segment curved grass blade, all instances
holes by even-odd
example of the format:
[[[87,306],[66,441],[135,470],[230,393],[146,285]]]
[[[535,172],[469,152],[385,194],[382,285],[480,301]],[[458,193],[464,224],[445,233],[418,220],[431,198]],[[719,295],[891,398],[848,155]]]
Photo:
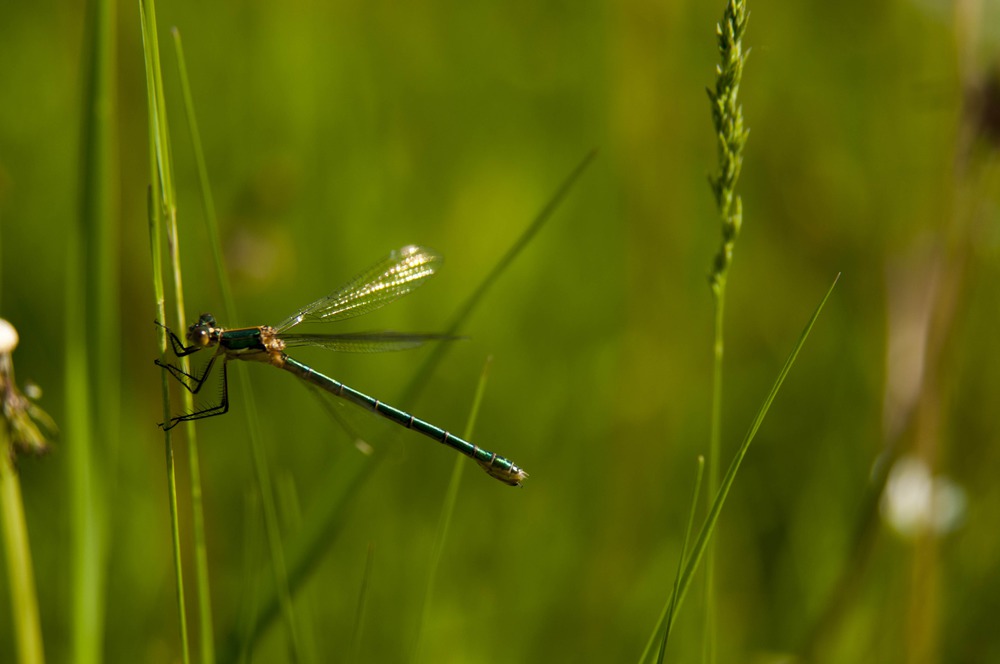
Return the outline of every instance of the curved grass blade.
[[[175,202],[166,113],[154,0],[141,0],[139,10],[145,70],[149,125],[148,130],[150,181],[148,209],[153,288],[157,318],[166,320],[166,305],[164,279],[165,270],[161,237],[166,232],[169,246],[176,247]],[[188,664],[191,660],[191,647],[188,626],[187,604],[185,596],[184,569],[179,519],[178,494],[173,440],[170,433],[164,433],[165,464],[172,539],[172,553],[174,568],[182,662]],[[170,412],[169,388],[166,376],[161,376],[162,409],[166,417]],[[174,271],[174,285],[179,302],[183,299],[182,282],[178,273]],[[158,346],[162,357],[167,350],[167,336],[162,332],[158,336]],[[201,584],[201,578],[196,574],[196,584]]]
[[[331,476],[323,483],[330,489],[318,496],[303,529],[289,546],[289,570],[288,583],[294,589],[307,578],[328,546],[336,537],[345,518],[345,507],[374,468],[380,456],[351,455],[343,465],[331,469]],[[551,217],[596,156],[596,151],[590,151],[570,173],[538,214],[512,244],[457,311],[444,334],[456,334],[489,289]],[[410,404],[427,385],[429,376],[444,357],[444,345],[439,345],[421,366],[397,402],[403,406]],[[277,615],[276,597],[272,586],[261,595],[265,598],[251,627],[251,640],[260,635]],[[220,661],[235,661],[243,649],[250,647],[234,635]]]
[[[445,334],[457,334],[476,307],[484,299],[487,292],[512,263],[555,212],[565,199],[597,154],[596,149],[589,151],[560,185],[554,194],[528,226],[507,250],[476,288],[457,310],[451,322],[445,329]],[[444,344],[433,349],[414,375],[399,401],[405,405],[415,400],[428,383],[429,376],[442,360],[447,349]]]

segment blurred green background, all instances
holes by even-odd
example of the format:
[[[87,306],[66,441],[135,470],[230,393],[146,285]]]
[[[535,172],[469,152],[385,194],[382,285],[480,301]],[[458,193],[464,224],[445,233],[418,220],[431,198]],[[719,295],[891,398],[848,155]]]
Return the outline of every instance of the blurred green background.
[[[714,30],[724,3],[668,2],[565,3],[160,3],[158,16],[178,187],[188,321],[203,311],[221,312],[168,28],[181,30],[231,278],[244,325],[273,324],[404,243],[426,244],[446,256],[445,269],[416,293],[353,328],[439,330],[589,150],[600,152],[563,205],[483,301],[418,402],[402,405],[451,431],[462,431],[485,358],[494,359],[473,440],[522,464],[531,476],[523,489],[508,489],[468,466],[416,659],[447,662],[636,661],[674,581],[698,456],[707,450],[710,400],[712,303],[706,278],[721,232],[705,176],[715,169],[715,144],[706,95],[718,60]],[[727,299],[723,469],[811,312],[838,271],[844,275],[743,465],[717,531],[720,661],[762,661],[806,652],[817,661],[1000,662],[996,619],[1000,596],[996,426],[1000,365],[996,351],[998,221],[994,157],[967,102],[997,54],[1000,8],[987,0],[972,17],[944,3],[792,3],[761,0],[750,3],[749,58],[741,94],[750,137],[740,188],[746,213]],[[68,231],[79,219],[84,32],[82,3],[6,3],[0,9],[0,313],[20,330],[16,372],[44,388],[41,405],[62,424]],[[122,346],[101,349],[122,362],[121,442],[103,482],[110,498],[104,649],[107,661],[179,662],[180,651],[165,474],[147,213],[147,107],[137,5],[118,7],[118,133]],[[431,550],[454,455],[415,435],[398,436],[363,414],[354,419],[385,457],[349,502],[338,530],[295,601],[318,662],[348,660],[371,546],[360,661],[408,660],[417,640]],[[268,574],[244,415],[232,413],[199,424],[216,642],[223,647]],[[296,494],[304,523],[339,463],[358,452],[321,406],[288,375],[257,365],[249,370],[272,475]],[[49,661],[70,661],[71,571],[65,430],[47,457],[18,459]],[[966,502],[939,530],[892,527],[871,497],[881,458],[920,458]],[[303,350],[298,358],[391,404],[429,351],[354,357]],[[673,661],[695,661],[701,648],[701,589],[695,584],[667,651]],[[287,659],[285,631],[279,619],[254,646],[257,662]],[[186,571],[192,578],[185,446],[178,447]],[[0,661],[12,661],[11,606],[0,601]]]

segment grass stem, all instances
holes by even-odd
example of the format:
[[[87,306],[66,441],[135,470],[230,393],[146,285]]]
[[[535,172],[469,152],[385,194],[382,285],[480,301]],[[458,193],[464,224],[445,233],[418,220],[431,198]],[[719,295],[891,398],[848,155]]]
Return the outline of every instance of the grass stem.
[[[708,496],[710,501],[718,492],[721,447],[722,397],[722,372],[724,349],[724,311],[726,282],[735,244],[742,222],[742,205],[735,189],[742,165],[742,155],[747,137],[738,96],[746,54],[742,50],[742,42],[748,17],[744,0],[728,0],[722,22],[716,27],[721,62],[718,67],[715,89],[708,91],[718,144],[719,173],[709,179],[722,223],[722,242],[715,259],[710,279],[715,307],[713,345],[713,370],[708,461]],[[713,545],[707,550],[705,580],[705,613],[703,654],[702,661],[712,664],[716,659],[715,553]]]
[[[11,353],[18,343],[17,331],[6,320],[0,319],[0,418],[0,537],[3,541],[3,549],[10,592],[11,613],[14,623],[13,633],[19,664],[41,664],[45,660],[34,574],[19,478],[15,464],[16,453],[20,450],[39,453],[46,449],[46,441],[37,424],[54,431],[54,426],[49,418],[19,391],[15,382]]]

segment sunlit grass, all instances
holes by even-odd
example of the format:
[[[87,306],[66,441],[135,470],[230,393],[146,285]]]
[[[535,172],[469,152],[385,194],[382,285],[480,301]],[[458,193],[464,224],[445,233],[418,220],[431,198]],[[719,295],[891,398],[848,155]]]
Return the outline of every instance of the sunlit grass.
[[[61,425],[46,456],[20,455],[7,470],[21,490],[0,509],[20,508],[31,546],[4,558],[3,596],[34,572],[33,600],[0,598],[0,661],[16,661],[18,644],[34,638],[50,661],[563,661],[635,661],[648,641],[645,661],[883,660],[994,661],[1000,641],[989,632],[990,551],[996,549],[991,408],[998,390],[998,358],[981,347],[995,327],[995,143],[990,133],[989,42],[975,34],[991,22],[964,5],[959,26],[921,6],[802,5],[779,15],[755,5],[740,49],[732,49],[738,19],[712,35],[720,14],[744,3],[709,4],[415,5],[394,12],[366,3],[317,4],[293,13],[278,5],[155,4],[123,4],[0,6],[0,55],[15,65],[0,80],[0,313],[19,327],[18,380],[45,387],[43,405]],[[357,327],[459,335],[463,341],[397,354],[357,358],[303,349],[303,362],[453,431],[461,429],[484,356],[495,356],[473,441],[516,460],[532,475],[522,489],[505,488],[445,450],[354,421],[375,453],[362,455],[292,378],[231,364],[233,412],[164,438],[155,424],[190,407],[159,396],[154,319],[180,333],[203,310],[232,326],[269,323],[394,246],[433,246],[447,261],[432,286]],[[804,322],[838,270],[845,271],[748,451],[739,446]],[[968,497],[944,529],[934,525],[939,486]],[[725,321],[705,276],[724,264]],[[700,584],[714,569],[715,587],[706,606]],[[707,464],[699,493],[696,458]],[[735,482],[724,471],[742,456]],[[36,613],[38,630],[19,624]]]
[[[174,257],[173,281],[177,303],[183,302],[180,272],[176,264],[176,201],[173,185],[173,172],[170,156],[170,145],[166,114],[154,2],[139,4],[145,70],[148,111],[149,179],[148,209],[149,219],[149,241],[152,265],[151,273],[157,321],[167,321],[162,239],[164,231],[171,234]],[[174,571],[175,591],[182,662],[191,662],[191,655],[179,508],[175,451],[171,432],[167,430],[163,434]],[[160,377],[162,416],[164,422],[168,421],[171,415],[168,378],[164,371]],[[160,357],[164,357],[167,350],[167,338],[165,328],[157,327]],[[184,405],[190,409],[191,398],[188,394]],[[205,534],[201,532],[195,536],[202,540]],[[200,496],[200,490],[195,490],[193,495]]]

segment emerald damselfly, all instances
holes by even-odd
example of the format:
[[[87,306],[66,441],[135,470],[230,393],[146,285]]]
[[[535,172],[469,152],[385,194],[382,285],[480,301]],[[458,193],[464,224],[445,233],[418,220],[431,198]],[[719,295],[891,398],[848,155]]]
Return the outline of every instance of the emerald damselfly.
[[[322,390],[441,443],[474,460],[491,476],[509,485],[519,486],[528,474],[511,461],[452,434],[436,426],[337,381],[288,356],[284,349],[297,346],[316,346],[339,351],[370,351],[397,350],[415,347],[427,341],[449,339],[449,335],[384,332],[328,334],[294,334],[288,332],[303,321],[333,322],[340,321],[371,312],[407,294],[433,275],[442,261],[439,255],[425,248],[409,245],[391,254],[357,276],[343,287],[299,310],[277,325],[226,329],[218,325],[212,314],[203,314],[187,329],[187,346],[168,328],[159,323],[168,333],[174,354],[181,358],[203,350],[215,350],[200,375],[189,373],[175,365],[156,360],[156,364],[165,369],[191,393],[196,394],[205,384],[216,361],[222,359],[222,398],[218,404],[195,412],[177,416],[159,425],[166,430],[182,422],[224,414],[229,410],[227,365],[230,360],[258,361],[283,369]]]

